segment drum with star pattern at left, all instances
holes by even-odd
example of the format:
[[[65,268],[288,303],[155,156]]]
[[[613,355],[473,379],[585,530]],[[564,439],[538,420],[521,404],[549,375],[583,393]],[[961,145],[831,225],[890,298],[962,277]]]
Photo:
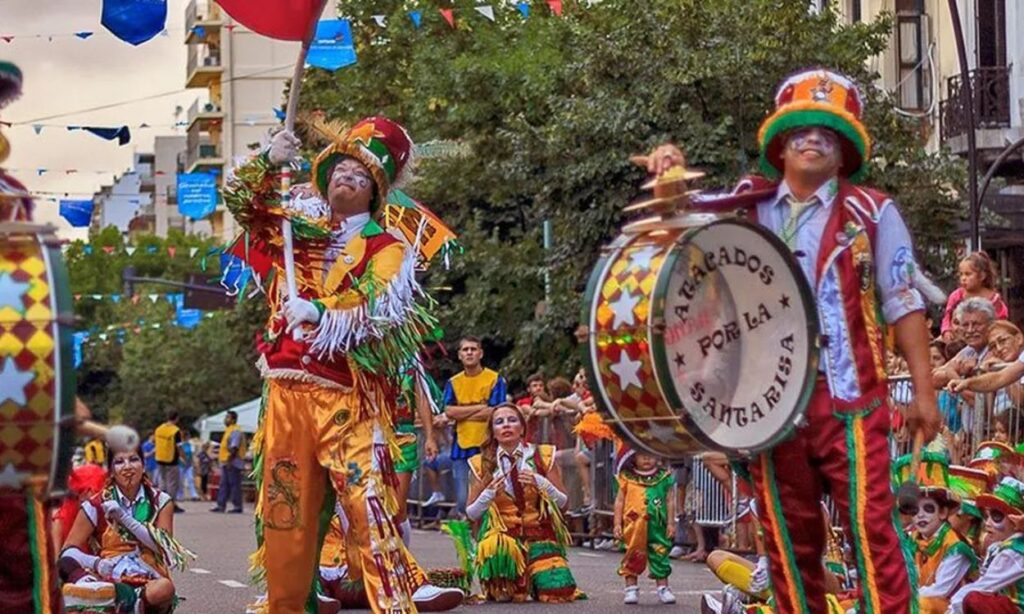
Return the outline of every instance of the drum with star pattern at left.
[[[679,461],[696,452],[713,449],[737,456],[765,450],[786,438],[805,413],[817,375],[818,341],[816,309],[811,289],[788,247],[767,229],[738,218],[691,212],[654,220],[646,227],[635,225],[605,249],[590,277],[584,304],[584,320],[590,329],[584,357],[592,392],[605,419],[631,447],[665,458]]]
[[[44,495],[60,495],[65,488],[74,444],[74,374],[72,364],[72,335],[73,311],[67,271],[62,258],[59,241],[52,226],[13,222],[0,224],[0,489],[20,489],[32,484]]]

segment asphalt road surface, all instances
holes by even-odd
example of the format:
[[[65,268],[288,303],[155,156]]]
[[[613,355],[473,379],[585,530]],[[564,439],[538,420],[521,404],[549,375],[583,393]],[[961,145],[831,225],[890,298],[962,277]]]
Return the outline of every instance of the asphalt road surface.
[[[184,598],[177,612],[185,614],[223,614],[244,612],[246,605],[253,602],[260,592],[250,581],[248,573],[248,554],[254,550],[252,507],[247,507],[245,515],[208,513],[210,503],[185,503],[186,513],[175,515],[175,532],[179,539],[199,556],[187,572],[176,572],[174,579],[180,596]],[[589,614],[644,610],[699,612],[700,597],[704,592],[719,591],[722,587],[703,565],[674,561],[670,585],[678,598],[676,606],[665,606],[658,603],[653,581],[641,578],[640,606],[622,605],[622,583],[616,572],[620,557],[619,553],[572,548],[569,555],[570,566],[579,585],[589,596],[588,600],[556,607],[561,612],[585,612]],[[450,538],[440,532],[414,530],[412,551],[424,568],[458,566]],[[533,611],[546,611],[551,607],[538,604],[512,605],[498,604],[459,607],[460,612],[483,611],[489,613]]]

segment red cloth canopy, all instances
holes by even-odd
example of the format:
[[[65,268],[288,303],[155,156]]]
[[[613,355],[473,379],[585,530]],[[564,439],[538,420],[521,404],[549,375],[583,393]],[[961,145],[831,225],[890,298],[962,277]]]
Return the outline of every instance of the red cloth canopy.
[[[235,21],[255,32],[273,39],[303,41],[310,32],[311,25],[319,19],[323,4],[322,0],[215,0]]]

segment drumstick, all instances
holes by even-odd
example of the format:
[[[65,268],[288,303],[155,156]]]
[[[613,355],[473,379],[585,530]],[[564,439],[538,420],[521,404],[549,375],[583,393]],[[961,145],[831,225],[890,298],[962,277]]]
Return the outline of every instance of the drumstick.
[[[103,439],[113,452],[128,452],[136,450],[140,441],[138,433],[132,428],[125,425],[118,425],[108,426],[90,420],[86,420],[77,424],[76,430],[79,434]]]

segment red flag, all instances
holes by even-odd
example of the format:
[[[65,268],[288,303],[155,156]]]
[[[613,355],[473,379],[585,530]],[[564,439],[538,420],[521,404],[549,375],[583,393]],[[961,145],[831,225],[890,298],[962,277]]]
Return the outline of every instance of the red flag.
[[[439,9],[440,12],[452,28],[455,28],[455,25],[453,11],[452,9]]]
[[[176,246],[167,246],[167,251],[170,257],[174,258],[176,254]]]
[[[562,0],[548,0],[548,4],[552,12],[557,16],[561,16],[563,7],[562,6]]]
[[[219,5],[237,22],[259,34],[275,39],[301,41],[310,33],[312,24],[319,19],[323,4],[322,0],[216,0]]]

